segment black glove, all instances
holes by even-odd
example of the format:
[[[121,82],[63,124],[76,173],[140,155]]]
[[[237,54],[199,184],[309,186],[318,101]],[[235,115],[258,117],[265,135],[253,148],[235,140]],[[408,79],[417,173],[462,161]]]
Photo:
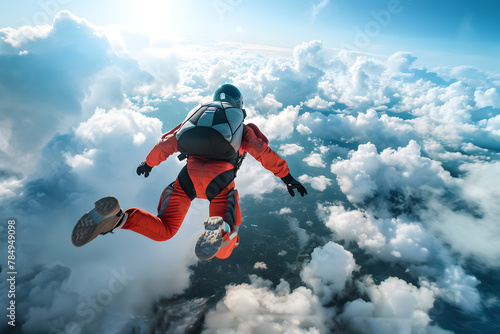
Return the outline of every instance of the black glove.
[[[149,166],[145,163],[147,162],[143,162],[138,166],[137,171],[137,175],[141,175],[144,174],[144,176],[146,179],[149,175],[152,169],[153,168]]]
[[[292,177],[290,173],[284,177],[280,179],[285,183],[289,192],[292,197],[296,195],[295,194],[293,189],[297,189],[298,193],[300,193],[302,197],[306,194],[307,194],[307,191],[303,185]]]

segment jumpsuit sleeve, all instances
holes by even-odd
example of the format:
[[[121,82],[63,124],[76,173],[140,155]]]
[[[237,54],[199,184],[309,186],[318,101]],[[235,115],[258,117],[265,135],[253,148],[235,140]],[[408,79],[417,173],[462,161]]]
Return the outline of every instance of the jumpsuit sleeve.
[[[276,176],[280,178],[284,177],[289,174],[288,163],[269,147],[269,141],[255,124],[250,123],[245,126],[243,135],[242,146],[243,151],[247,152],[263,165],[263,167],[270,171]]]
[[[177,143],[176,134],[182,124],[180,124],[167,133],[163,135],[161,139],[153,148],[149,153],[146,159],[146,164],[151,167],[157,166],[164,161],[171,155],[178,151]]]

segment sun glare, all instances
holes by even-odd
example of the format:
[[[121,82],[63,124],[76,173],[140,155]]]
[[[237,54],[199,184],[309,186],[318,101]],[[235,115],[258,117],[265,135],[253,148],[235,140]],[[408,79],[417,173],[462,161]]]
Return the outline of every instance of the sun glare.
[[[175,37],[175,19],[173,1],[167,0],[132,0],[132,5],[130,6],[132,21],[130,24],[132,29],[138,31],[145,33],[153,39],[158,39],[171,38]]]

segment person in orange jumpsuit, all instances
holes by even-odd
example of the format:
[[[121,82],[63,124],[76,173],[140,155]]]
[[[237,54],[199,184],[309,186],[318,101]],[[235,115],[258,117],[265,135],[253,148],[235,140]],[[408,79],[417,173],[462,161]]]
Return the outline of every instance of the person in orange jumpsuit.
[[[199,156],[189,156],[186,164],[180,172],[176,180],[166,187],[161,195],[156,216],[139,208],[131,208],[121,213],[118,202],[114,197],[107,197],[95,203],[96,208],[81,219],[73,232],[73,242],[77,247],[85,244],[100,234],[105,234],[117,228],[131,230],[157,241],[166,241],[173,237],[181,226],[193,199],[198,198],[210,200],[209,217],[205,222],[205,230],[198,240],[195,250],[198,257],[203,260],[208,260],[215,256],[220,259],[228,258],[239,242],[238,230],[241,224],[241,214],[238,194],[234,181],[237,169],[234,162]],[[286,161],[269,147],[269,141],[256,125],[245,123],[238,155],[242,156],[246,151],[276,176],[282,179],[292,197],[296,189],[303,197],[307,192],[304,186],[292,177]],[[176,135],[180,128],[180,124],[164,135],[152,149],[137,169],[137,174],[148,177],[151,170],[172,155],[179,151]],[[242,108],[243,99],[237,87],[225,84],[219,88],[214,96],[214,101],[219,99],[222,90],[224,99],[235,107]],[[80,236],[75,238],[75,233]]]

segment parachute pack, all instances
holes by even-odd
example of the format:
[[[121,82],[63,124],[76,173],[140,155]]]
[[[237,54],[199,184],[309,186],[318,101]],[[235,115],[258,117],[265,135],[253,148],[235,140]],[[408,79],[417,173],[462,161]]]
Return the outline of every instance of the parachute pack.
[[[230,104],[226,102],[214,101],[198,106],[191,111],[181,125],[176,135],[178,148],[181,153],[180,159],[187,156],[207,157],[216,159],[229,161],[236,164],[239,157],[239,149],[241,144],[243,133],[243,121],[245,117],[245,111],[239,108],[235,108]]]

